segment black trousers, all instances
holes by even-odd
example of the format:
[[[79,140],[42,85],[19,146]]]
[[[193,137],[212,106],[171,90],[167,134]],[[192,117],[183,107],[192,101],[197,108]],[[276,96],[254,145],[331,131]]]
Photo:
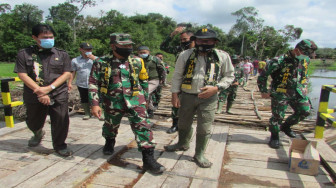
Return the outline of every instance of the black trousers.
[[[81,103],[88,103],[88,88],[84,88],[80,87],[77,86],[80,96],[81,100]]]
[[[39,130],[43,128],[45,123],[46,118],[48,114],[50,115],[51,125],[51,133],[54,150],[59,150],[67,148],[67,144],[65,142],[68,134],[69,124],[68,103],[67,101],[59,102],[55,102],[55,104],[48,106],[44,105],[41,103],[36,103],[32,104],[26,103],[27,113],[27,117],[26,122],[29,129],[34,132]]]

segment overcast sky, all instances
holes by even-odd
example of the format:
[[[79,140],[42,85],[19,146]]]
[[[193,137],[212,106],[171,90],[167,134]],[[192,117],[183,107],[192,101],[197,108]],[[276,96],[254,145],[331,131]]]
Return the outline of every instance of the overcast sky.
[[[227,33],[235,22],[236,18],[230,14],[244,7],[253,6],[259,11],[258,17],[264,20],[264,25],[271,26],[277,29],[284,28],[285,25],[292,25],[303,28],[303,32],[300,39],[312,39],[320,47],[336,48],[336,0],[102,0],[97,0],[97,6],[85,8],[82,12],[83,15],[89,15],[99,17],[101,10],[107,12],[110,10],[116,10],[125,15],[132,16],[136,14],[158,13],[172,18],[177,22],[186,22],[197,23],[201,25],[209,23],[222,29]],[[9,3],[13,9],[15,5],[27,2],[37,6],[44,11],[44,18],[49,14],[49,8],[65,2],[65,0],[2,0],[0,3]]]

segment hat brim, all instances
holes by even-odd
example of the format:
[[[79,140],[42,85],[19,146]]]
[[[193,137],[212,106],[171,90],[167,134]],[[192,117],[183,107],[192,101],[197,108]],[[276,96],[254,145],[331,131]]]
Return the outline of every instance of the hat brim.
[[[115,42],[121,45],[125,45],[134,44],[134,42],[130,41],[117,41],[119,42]]]

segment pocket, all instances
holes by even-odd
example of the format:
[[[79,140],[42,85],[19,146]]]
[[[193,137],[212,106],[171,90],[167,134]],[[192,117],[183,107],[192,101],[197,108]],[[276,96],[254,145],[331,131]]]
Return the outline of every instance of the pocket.
[[[61,74],[63,73],[63,62],[62,62],[58,60],[59,61],[53,60],[51,61],[50,62],[50,73]]]

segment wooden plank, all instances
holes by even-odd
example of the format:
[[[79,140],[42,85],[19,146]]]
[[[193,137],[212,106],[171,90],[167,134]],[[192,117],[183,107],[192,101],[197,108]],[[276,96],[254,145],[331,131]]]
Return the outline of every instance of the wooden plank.
[[[193,178],[192,181],[191,185],[188,187],[193,188],[205,188],[203,187],[210,188],[217,188],[218,186],[218,182],[216,181],[212,181],[201,179]]]
[[[209,156],[208,160],[210,160],[213,164],[211,168],[197,168],[195,175],[195,176],[204,178],[217,180],[219,178],[222,166],[222,162],[226,145],[226,142],[228,134],[229,127],[227,126],[214,126],[211,138],[205,152],[206,156]]]
[[[42,187],[57,177],[61,175],[76,165],[76,163],[68,162],[65,161],[65,160],[56,163],[53,165],[48,167],[48,168],[41,170],[40,171],[40,172],[31,177],[18,185],[20,187]]]
[[[319,175],[315,177],[306,175],[292,173],[287,171],[283,171],[268,169],[252,167],[243,166],[227,164],[223,168],[231,172],[243,175],[250,176],[250,175],[264,177],[276,177],[280,179],[285,179],[302,181],[318,183],[328,183],[332,182],[332,180],[329,176],[325,175]]]
[[[17,186],[22,183],[23,183],[30,178],[36,175],[42,171],[56,164],[58,162],[56,161],[45,159],[41,159],[37,161],[16,172],[9,176],[3,177],[5,178],[0,179],[0,185],[5,185],[8,187],[13,187]],[[49,174],[52,175],[53,175],[53,173]],[[28,187],[30,187],[29,184]]]
[[[168,176],[166,180],[163,184],[161,184],[163,185],[158,187],[173,188],[177,188],[175,187],[182,188],[188,188],[190,184],[191,180],[190,178],[181,176]]]

